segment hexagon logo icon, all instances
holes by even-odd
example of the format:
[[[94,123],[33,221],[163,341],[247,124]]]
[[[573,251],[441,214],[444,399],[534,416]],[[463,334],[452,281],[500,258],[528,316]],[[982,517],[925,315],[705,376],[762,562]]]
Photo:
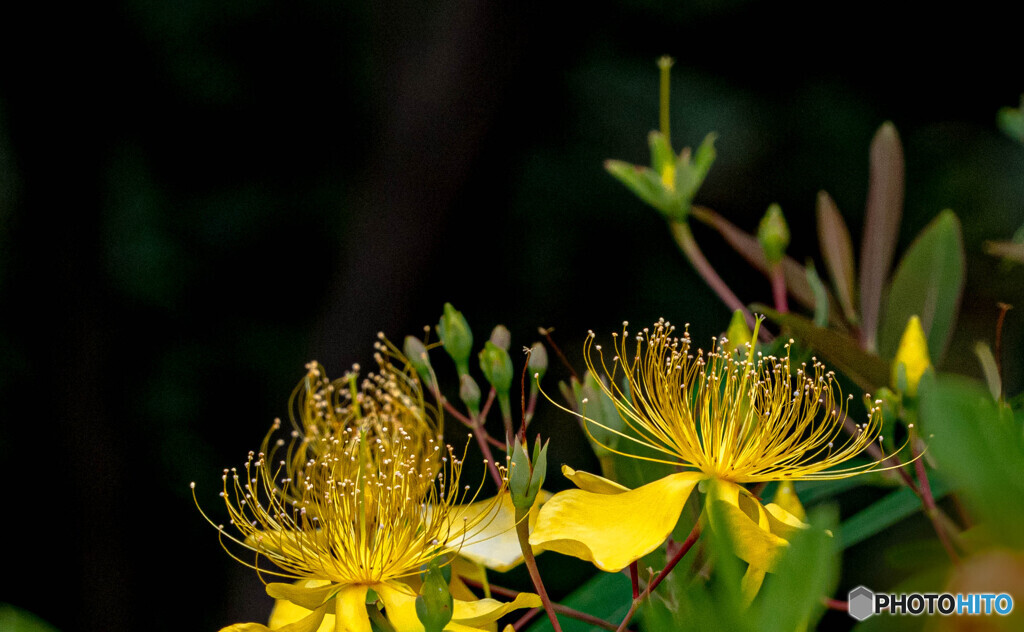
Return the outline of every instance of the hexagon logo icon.
[[[869,589],[863,586],[858,586],[848,593],[849,615],[861,622],[874,614],[874,593]]]

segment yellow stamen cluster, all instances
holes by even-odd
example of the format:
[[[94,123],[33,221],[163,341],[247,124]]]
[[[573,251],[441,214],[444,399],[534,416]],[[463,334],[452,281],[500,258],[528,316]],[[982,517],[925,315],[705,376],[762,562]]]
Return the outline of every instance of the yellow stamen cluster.
[[[306,377],[291,398],[292,428],[288,432],[277,419],[256,454],[251,451],[243,468],[224,469],[222,493],[231,522],[240,535],[233,535],[218,525],[224,546],[234,558],[256,570],[283,577],[319,579],[341,584],[374,584],[415,574],[434,557],[456,552],[486,528],[495,511],[465,516],[459,506],[475,501],[485,478],[477,486],[459,486],[464,457],[440,441],[441,413],[424,402],[420,383],[407,363],[392,363],[394,356],[376,355],[380,370],[359,382],[358,367],[338,381],[330,381],[317,363],[311,363]],[[231,543],[255,553],[255,561],[240,560]],[[261,556],[274,563],[279,571],[260,567]]]
[[[677,337],[671,324],[663,320],[630,336],[625,322],[621,336],[613,333],[614,354],[609,364],[592,331],[584,344],[587,367],[595,376],[598,363],[609,380],[602,388],[612,400],[631,433],[621,432],[584,417],[585,422],[598,425],[661,456],[617,453],[696,470],[721,480],[744,483],[792,479],[836,479],[855,475],[880,465],[882,461],[839,469],[832,469],[855,456],[877,439],[881,428],[881,410],[871,405],[867,419],[852,437],[840,438],[850,398],[844,399],[834,373],[812,357],[812,365],[791,366],[788,343],[785,358],[751,353],[751,343],[745,344],[745,354],[727,351],[724,338],[709,352],[692,349],[688,331]],[[618,386],[624,376],[628,393]],[[629,354],[630,340],[635,340],[634,352]]]

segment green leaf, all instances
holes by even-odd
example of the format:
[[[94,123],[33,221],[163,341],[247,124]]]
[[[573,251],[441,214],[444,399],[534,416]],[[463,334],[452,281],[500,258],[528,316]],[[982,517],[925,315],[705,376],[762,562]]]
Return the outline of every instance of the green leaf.
[[[566,606],[616,624],[624,617],[630,606],[631,600],[631,583],[628,577],[621,573],[602,573],[598,574],[560,602]],[[590,632],[595,626],[560,615],[559,619],[563,632]],[[544,617],[528,629],[528,632],[552,632],[553,629],[548,618]]]
[[[981,383],[956,376],[931,377],[926,375],[919,386],[920,418],[923,426],[935,435],[928,448],[945,476],[960,489],[964,501],[972,510],[981,524],[985,523],[1003,542],[1019,547],[1024,546],[1024,495],[1024,448],[1019,426],[1008,409],[998,406]]]
[[[791,632],[795,630],[812,629],[824,610],[822,598],[833,594],[837,585],[840,556],[836,555],[836,540],[827,533],[835,530],[838,519],[837,511],[831,507],[821,507],[810,514],[809,521],[812,528],[797,531],[790,541],[790,546],[773,573],[768,576],[754,607],[758,610],[763,632]]]
[[[605,169],[644,202],[650,205],[665,215],[680,220],[685,219],[685,213],[675,196],[665,188],[661,180],[661,175],[648,167],[636,166],[619,160],[606,160]]]
[[[879,129],[871,142],[869,186],[860,262],[860,293],[862,333],[868,350],[875,351],[882,292],[892,263],[902,215],[904,192],[904,162],[901,142],[892,122],[886,122]]]
[[[828,321],[828,298],[827,291],[816,270],[812,260],[808,260],[806,267],[806,276],[815,296],[814,324],[819,327],[827,327]]]
[[[35,615],[5,603],[0,603],[0,630],[7,632],[57,632],[57,629],[44,621]]]
[[[989,345],[984,342],[977,342],[974,349],[980,364],[991,395],[994,400],[998,400],[1001,396],[1002,392],[1002,383],[997,362]]]
[[[964,251],[960,223],[953,211],[947,210],[939,214],[918,236],[904,255],[897,269],[888,293],[884,322],[880,331],[879,346],[881,356],[890,358],[895,355],[901,336],[911,316],[918,315],[928,340],[929,354],[934,364],[939,365],[952,335],[964,286]]]
[[[845,374],[865,390],[870,391],[888,383],[890,378],[890,367],[888,362],[860,348],[855,340],[842,333],[815,326],[810,320],[794,314],[781,314],[763,305],[754,305],[751,309],[765,314],[771,320],[790,329],[794,336],[802,340],[828,361],[831,367]]]
[[[848,548],[882,531],[921,510],[922,506],[921,501],[911,489],[902,487],[854,515],[842,524],[840,537],[841,549]],[[936,477],[933,472],[929,478],[934,498],[938,500],[946,495],[951,490],[943,479]]]
[[[1020,108],[1003,107],[997,113],[997,124],[1004,134],[1024,144],[1024,95],[1022,95]]]
[[[820,191],[817,200],[817,223],[821,254],[827,266],[839,302],[847,320],[853,323],[859,322],[854,305],[854,284],[856,275],[854,265],[852,243],[848,229],[834,201],[826,192]]]

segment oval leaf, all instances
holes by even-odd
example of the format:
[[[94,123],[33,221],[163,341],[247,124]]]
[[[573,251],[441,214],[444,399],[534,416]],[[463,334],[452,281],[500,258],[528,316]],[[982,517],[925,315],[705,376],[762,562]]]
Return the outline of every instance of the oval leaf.
[[[855,275],[852,244],[848,229],[832,198],[822,190],[818,195],[817,206],[817,215],[818,233],[821,251],[829,271],[840,304],[847,320],[854,323],[858,321],[853,301]]]
[[[887,122],[881,126],[872,141],[870,149],[870,159],[869,186],[860,263],[860,294],[862,333],[865,348],[875,352],[882,293],[892,261],[898,236],[904,197],[904,161],[901,143],[893,123]]]
[[[884,357],[894,357],[902,333],[912,315],[918,315],[928,340],[929,353],[934,365],[940,363],[950,340],[956,320],[964,284],[965,258],[960,224],[953,211],[945,210],[928,225],[916,238],[901,260],[889,290],[884,319],[879,338],[879,350]]]

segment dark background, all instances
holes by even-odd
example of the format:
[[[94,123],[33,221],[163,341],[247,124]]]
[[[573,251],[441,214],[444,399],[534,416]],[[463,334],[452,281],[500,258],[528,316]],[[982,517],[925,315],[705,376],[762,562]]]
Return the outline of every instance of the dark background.
[[[368,363],[377,330],[397,340],[436,321],[444,301],[456,303],[482,338],[500,321],[513,331],[513,350],[536,339],[536,326],[550,326],[573,359],[587,328],[608,331],[624,319],[689,321],[699,341],[723,330],[729,316],[676,250],[662,220],[603,172],[606,157],[647,162],[646,133],[657,125],[657,56],[674,55],[673,134],[677,149],[717,130],[719,159],[698,199],[750,231],[771,201],[787,211],[797,259],[817,254],[812,207],[819,188],[832,193],[858,241],[866,188],[868,143],[882,121],[894,120],[905,142],[908,182],[901,250],[938,211],[951,206],[963,220],[969,264],[967,295],[947,367],[976,374],[971,345],[992,335],[996,301],[1021,302],[1021,270],[1006,270],[980,252],[983,239],[1008,238],[1024,221],[1024,149],[995,130],[995,110],[1018,102],[1021,91],[1019,25],[985,2],[961,6],[958,14],[895,16],[893,2],[843,3],[831,8],[757,1],[537,3],[264,1],[262,0],[38,4],[0,9],[0,469],[6,489],[0,516],[0,599],[38,613],[62,630],[213,630],[232,622],[264,619],[270,604],[254,574],[227,558],[192,503],[188,482],[197,480],[200,503],[217,517],[219,474],[255,448],[312,357],[338,375],[352,362]],[[768,300],[769,287],[710,232],[697,227],[704,250],[745,301]],[[574,421],[546,410],[540,428],[563,436],[557,461],[585,460]],[[1009,393],[1020,390],[1020,327],[1010,313],[1007,357]]]

